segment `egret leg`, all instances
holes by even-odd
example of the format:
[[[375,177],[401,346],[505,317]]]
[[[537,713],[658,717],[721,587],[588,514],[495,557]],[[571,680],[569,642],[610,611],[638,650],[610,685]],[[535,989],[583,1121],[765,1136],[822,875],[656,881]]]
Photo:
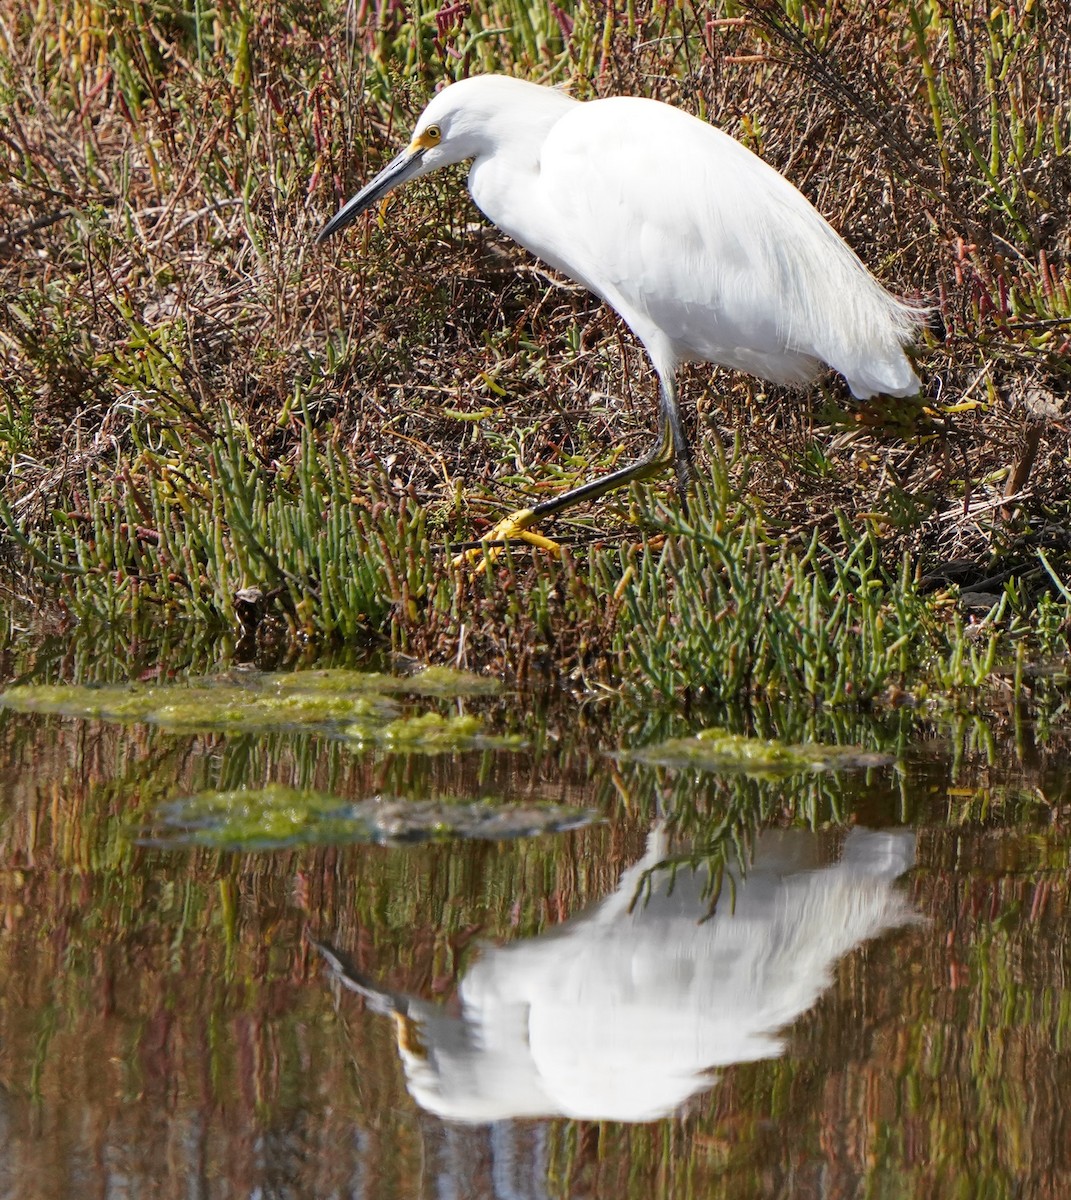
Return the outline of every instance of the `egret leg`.
[[[518,510],[500,521],[481,543],[481,548],[466,551],[453,559],[456,567],[483,558],[476,572],[481,573],[500,554],[502,543],[512,540],[522,540],[557,555],[561,550],[555,542],[532,532],[529,527],[542,519],[555,515],[582,502],[599,499],[606,494],[657,474],[672,464],[676,467],[678,493],[683,506],[687,508],[687,491],[693,468],[691,450],[682,426],[674,381],[660,378],[660,437],[650,451],[641,458],[621,468],[525,509]]]
[[[675,383],[672,377],[666,379],[660,376],[660,406],[662,418],[662,444],[668,439],[667,455],[671,450],[676,471],[677,490],[683,510],[687,513],[689,487],[693,474],[693,460],[690,446],[681,421]]]

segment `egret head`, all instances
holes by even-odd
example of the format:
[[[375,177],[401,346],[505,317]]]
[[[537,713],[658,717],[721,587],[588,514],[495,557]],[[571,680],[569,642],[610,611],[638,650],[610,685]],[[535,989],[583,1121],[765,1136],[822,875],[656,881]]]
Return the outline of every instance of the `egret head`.
[[[470,104],[472,89],[464,86],[478,81],[472,80],[449,86],[432,99],[418,120],[409,144],[326,224],[315,239],[318,244],[343,229],[397,186],[443,167],[473,158],[486,147],[486,122],[482,120],[479,106]]]
[[[466,78],[445,88],[431,100],[419,118],[408,146],[399,154],[325,225],[315,240],[320,243],[342,229],[400,184],[427,174],[436,169],[470,159],[490,158],[500,153],[534,162],[548,129],[566,108],[576,104],[562,92],[498,74]]]

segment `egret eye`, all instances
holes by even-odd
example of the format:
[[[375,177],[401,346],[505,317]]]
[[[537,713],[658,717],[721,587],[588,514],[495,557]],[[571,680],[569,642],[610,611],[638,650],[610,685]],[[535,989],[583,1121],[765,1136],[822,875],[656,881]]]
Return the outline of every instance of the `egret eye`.
[[[432,143],[438,143],[441,139],[441,128],[437,125],[433,124],[428,126],[424,133],[425,140]]]

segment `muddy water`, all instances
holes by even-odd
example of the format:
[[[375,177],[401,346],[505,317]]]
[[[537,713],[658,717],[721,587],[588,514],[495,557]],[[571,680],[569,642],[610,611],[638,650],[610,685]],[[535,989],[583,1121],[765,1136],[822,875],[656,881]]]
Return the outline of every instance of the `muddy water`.
[[[717,714],[734,730],[795,742],[853,743],[867,752],[851,770],[650,764],[617,753],[694,731],[713,715],[638,712],[603,700],[393,694],[388,719],[473,717],[484,741],[417,747],[332,726],[221,729],[207,711],[204,728],[39,712],[0,711],[0,1190],[7,1196],[568,1197],[1067,1196],[1071,1191],[1071,927],[1068,920],[1071,736],[1058,719],[1039,728],[1020,715],[937,719],[899,711],[871,719],[788,713]],[[284,789],[290,823],[257,831],[259,809],[238,822],[182,807],[191,797]],[[571,817],[527,837],[449,816],[450,804],[516,805]],[[116,664],[36,661],[9,665],[7,682],[121,682]],[[389,798],[391,820],[344,833],[308,797],[333,797],[332,820]],[[447,815],[429,825],[406,825],[403,806],[433,802]]]

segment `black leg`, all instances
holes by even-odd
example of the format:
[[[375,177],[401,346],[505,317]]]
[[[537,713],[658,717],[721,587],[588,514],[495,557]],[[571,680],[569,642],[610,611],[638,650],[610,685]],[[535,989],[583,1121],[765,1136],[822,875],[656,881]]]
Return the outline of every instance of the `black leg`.
[[[693,475],[693,461],[690,446],[681,421],[674,379],[660,380],[660,404],[663,422],[663,439],[668,435],[677,477],[676,483],[679,497],[683,509],[687,514],[689,485]]]
[[[678,492],[683,509],[687,512],[687,494],[693,468],[690,448],[681,423],[673,380],[661,380],[659,439],[649,452],[638,460],[601,477],[514,513],[500,521],[486,539],[481,539],[482,550],[470,549],[453,560],[456,566],[472,564],[480,554],[484,555],[483,564],[475,570],[483,572],[498,553],[497,545],[519,538],[553,552],[558,550],[554,543],[531,532],[529,527],[544,518],[555,515],[579,503],[597,499],[606,494],[657,474],[672,465],[676,467]]]
[[[607,475],[583,484],[562,494],[536,504],[531,509],[531,522],[556,514],[579,503],[599,498],[606,494],[657,474],[673,463],[677,473],[677,487],[683,506],[687,506],[687,492],[693,469],[691,451],[681,423],[674,382],[660,380],[660,437],[654,447],[643,457]]]

